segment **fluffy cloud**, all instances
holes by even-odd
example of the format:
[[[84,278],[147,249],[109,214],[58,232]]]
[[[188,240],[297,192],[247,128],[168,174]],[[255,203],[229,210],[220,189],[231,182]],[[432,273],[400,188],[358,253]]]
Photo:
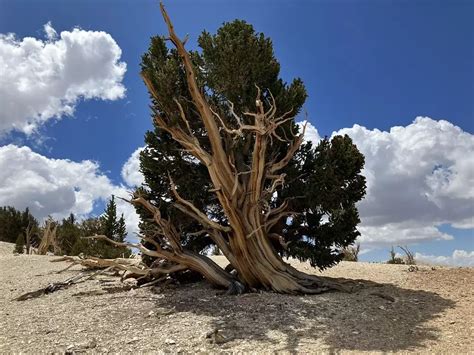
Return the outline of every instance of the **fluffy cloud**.
[[[128,186],[139,186],[143,183],[144,179],[143,175],[140,171],[140,162],[139,160],[140,154],[144,147],[140,147],[135,150],[125,164],[123,165],[121,173],[123,179]]]
[[[451,256],[442,256],[426,255],[419,253],[415,253],[415,261],[422,263],[435,264],[446,265],[467,266],[474,267],[474,251],[468,252],[464,250],[455,250]]]
[[[367,159],[363,174],[367,177],[368,192],[366,197],[359,205],[362,222],[360,229],[362,235],[360,239],[364,246],[370,248],[401,244],[411,244],[431,240],[452,240],[452,236],[438,230],[437,226],[446,222],[458,228],[472,228],[474,224],[474,168],[474,136],[446,121],[438,121],[425,117],[417,117],[413,123],[405,127],[393,127],[388,133],[376,129],[371,130],[359,125],[340,130],[332,134],[349,134]],[[141,185],[143,177],[139,170],[139,153],[144,148],[140,147],[133,153],[123,167],[121,176],[129,186]],[[312,124],[308,122],[305,139],[317,144],[321,138],[317,130]],[[300,127],[305,123],[299,122]]]
[[[358,125],[335,132],[334,134],[349,134],[366,158],[364,174],[367,178],[368,195],[359,205],[362,222],[361,228],[362,236],[360,240],[364,243],[379,244],[414,243],[431,239],[449,239],[453,237],[439,231],[436,226],[445,223],[449,223],[456,227],[473,228],[474,181],[474,136],[443,120],[438,121],[425,117],[417,117],[413,123],[405,127],[392,127],[388,133],[376,129],[371,130]]]
[[[122,197],[128,197],[127,187],[114,185],[107,176],[101,173],[99,165],[95,162],[88,160],[76,162],[65,159],[51,159],[34,152],[29,147],[20,147],[13,145],[0,146],[0,206],[9,205],[22,209],[28,206],[35,217],[42,219],[51,214],[55,218],[61,218],[66,216],[71,212],[79,216],[86,216],[93,211],[95,202],[108,200],[112,194]],[[124,201],[118,200],[117,205],[118,213],[124,213],[129,233],[137,231],[138,218],[133,207]]]
[[[120,61],[121,49],[109,34],[101,31],[87,31],[76,28],[71,31],[63,31],[58,35],[49,22],[44,27],[46,40],[27,37],[20,40],[13,34],[0,34],[0,108],[0,134],[15,130],[30,134],[42,124],[50,119],[59,119],[63,116],[72,114],[78,101],[90,99],[115,100],[124,97],[125,89],[121,82],[126,70],[126,64]]]
[[[373,247],[397,244],[403,245],[432,240],[453,240],[452,236],[446,233],[440,232],[435,226],[423,225],[408,222],[406,223],[388,223],[384,225],[371,226],[364,223],[358,228],[361,233],[360,241],[364,243],[364,246],[369,245],[373,246]]]
[[[306,124],[306,128],[305,133],[304,140],[312,142],[314,146],[315,145],[318,144],[321,139],[321,138],[318,131],[316,127],[314,126],[309,122],[305,120],[303,121],[295,123],[299,126],[300,132],[301,132],[304,125]]]

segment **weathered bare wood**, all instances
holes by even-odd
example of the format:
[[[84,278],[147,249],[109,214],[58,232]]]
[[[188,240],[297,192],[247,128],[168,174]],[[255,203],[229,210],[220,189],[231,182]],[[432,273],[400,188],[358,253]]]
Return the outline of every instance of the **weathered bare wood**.
[[[179,231],[173,221],[163,218],[158,208],[141,196],[135,195],[129,202],[144,208],[149,212],[156,227],[153,235],[142,235],[141,239],[154,245],[154,250],[147,248],[141,243],[118,243],[104,236],[93,236],[119,246],[130,246],[138,249],[144,254],[169,261],[173,266],[168,269],[152,268],[131,271],[131,265],[114,265],[139,275],[155,273],[160,276],[175,269],[189,268],[200,273],[214,285],[242,292],[244,285],[248,288],[262,288],[284,293],[318,293],[333,289],[345,289],[336,283],[299,272],[284,261],[275,251],[272,244],[272,238],[286,246],[281,237],[269,234],[271,227],[282,219],[295,213],[288,210],[288,201],[273,209],[270,203],[273,193],[284,183],[285,175],[277,173],[287,165],[302,143],[305,130],[297,136],[292,132],[291,137],[281,136],[278,132],[282,125],[292,120],[291,110],[276,118],[277,106],[270,91],[268,109],[264,108],[262,90],[257,87],[255,112],[244,112],[245,122],[234,110],[233,104],[229,102],[230,116],[235,120],[236,128],[230,127],[228,119],[211,108],[198,85],[192,61],[183,41],[176,34],[172,23],[162,3],[160,3],[161,12],[168,29],[169,37],[181,59],[186,75],[186,81],[191,98],[207,133],[211,151],[204,151],[192,130],[181,103],[175,98],[179,113],[180,124],[171,124],[165,116],[157,115],[153,118],[157,126],[170,134],[186,151],[194,156],[207,168],[213,187],[210,192],[215,194],[227,218],[227,224],[223,225],[212,220],[191,202],[180,196],[178,190],[170,176],[170,188],[174,198],[174,206],[201,223],[204,233],[212,238],[237,272],[237,278],[221,268],[208,257],[191,252],[183,248]],[[245,154],[251,157],[250,166],[230,148],[228,142],[245,138],[244,146]],[[288,144],[287,152],[279,157],[267,153],[273,146],[273,138]],[[153,82],[146,72],[141,72],[142,78],[150,93],[156,100],[160,101]]]
[[[40,255],[45,255],[50,249],[52,247],[54,254],[58,255],[62,252],[58,244],[57,237],[57,224],[49,218],[45,224],[43,235],[37,253]]]
[[[183,125],[170,125],[163,117],[156,117],[155,121],[158,126],[165,130],[189,152],[202,162],[207,168],[214,187],[212,191],[217,197],[228,220],[229,226],[223,226],[211,220],[191,203],[180,196],[171,178],[171,190],[175,199],[175,207],[197,220],[214,240],[237,272],[239,280],[250,288],[265,288],[280,292],[295,293],[317,293],[333,288],[329,283],[322,284],[319,279],[298,272],[279,257],[273,248],[271,240],[275,235],[269,235],[270,227],[292,213],[288,208],[287,202],[274,209],[269,208],[272,194],[284,183],[285,174],[275,174],[286,166],[302,143],[305,127],[301,135],[282,138],[277,132],[278,128],[292,119],[291,110],[276,118],[277,106],[270,91],[269,109],[265,110],[262,100],[261,89],[257,87],[256,105],[255,112],[245,112],[244,115],[250,118],[251,123],[243,124],[244,120],[235,112],[233,104],[229,103],[230,112],[236,123],[238,128],[229,127],[226,120],[207,103],[197,83],[193,65],[184,44],[176,34],[172,23],[163,5],[159,5],[169,33],[169,38],[174,45],[183,62],[189,93],[203,123],[211,146],[211,152],[204,153],[192,131],[183,109],[176,99]],[[131,202],[141,205],[150,211],[164,243],[170,247],[167,251],[159,247],[151,253],[176,263],[186,265],[204,274],[210,271],[215,275],[206,276],[214,283],[222,285],[233,281],[219,271],[202,256],[191,256],[180,246],[179,234],[171,221],[164,220],[156,207],[140,197],[136,197]],[[246,142],[253,141],[253,148],[247,145],[252,158],[250,169],[241,170],[242,164],[235,164],[234,151],[225,151],[226,142],[230,139],[240,139],[246,135]],[[288,143],[288,151],[278,160],[267,160],[267,152],[271,147],[274,138]],[[146,73],[141,73],[151,94],[159,101],[158,95]],[[187,132],[183,131],[180,127],[187,127]],[[283,239],[276,237],[280,244]],[[142,249],[145,254],[151,255]]]
[[[43,295],[52,293],[62,289],[64,289],[76,284],[86,281],[104,272],[108,271],[108,268],[103,270],[99,270],[91,274],[83,272],[68,279],[62,282],[52,283],[45,287],[38,290],[26,293],[14,299],[14,300],[19,301],[24,301],[30,299],[39,297]]]
[[[31,239],[32,235],[33,227],[32,221],[30,217],[27,218],[29,218],[28,225],[25,231],[26,247],[26,254],[30,254],[31,244]]]

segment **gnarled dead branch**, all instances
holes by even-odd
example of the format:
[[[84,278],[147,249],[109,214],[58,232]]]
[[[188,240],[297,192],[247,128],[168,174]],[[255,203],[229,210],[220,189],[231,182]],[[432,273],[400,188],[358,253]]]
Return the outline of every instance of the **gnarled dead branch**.
[[[58,243],[56,234],[57,230],[57,224],[49,218],[45,224],[43,235],[38,249],[37,253],[41,255],[45,255],[45,254],[52,249],[53,253],[57,255],[61,253],[61,250]]]

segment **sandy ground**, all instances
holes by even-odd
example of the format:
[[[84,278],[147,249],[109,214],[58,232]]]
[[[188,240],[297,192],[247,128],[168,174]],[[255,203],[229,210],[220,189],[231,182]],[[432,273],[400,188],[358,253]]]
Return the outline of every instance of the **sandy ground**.
[[[52,282],[62,281],[79,273],[81,269],[76,267],[57,275],[67,264],[49,262],[54,257],[40,256],[12,256],[12,245],[0,242],[0,353],[52,353],[147,352],[180,353],[254,352],[311,353],[410,352],[459,354],[472,352],[474,327],[473,302],[474,268],[419,267],[418,271],[408,272],[408,266],[361,263],[343,263],[323,274],[330,276],[359,280],[364,286],[359,291],[349,294],[335,292],[312,296],[292,296],[269,293],[255,293],[238,296],[224,296],[203,282],[187,285],[130,290],[111,276],[101,276],[39,298],[20,302],[12,300],[25,292],[38,290]],[[305,264],[297,264],[298,268],[304,271],[318,273]],[[209,336],[214,330],[219,334]]]

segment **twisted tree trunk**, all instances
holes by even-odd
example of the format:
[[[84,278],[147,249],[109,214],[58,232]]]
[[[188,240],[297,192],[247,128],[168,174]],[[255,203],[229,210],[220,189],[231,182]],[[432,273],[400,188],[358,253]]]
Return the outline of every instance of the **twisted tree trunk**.
[[[233,111],[233,104],[229,103],[234,123],[232,127],[211,108],[198,85],[192,62],[182,40],[176,34],[164,6],[160,4],[161,11],[169,32],[169,39],[174,45],[182,60],[186,73],[186,80],[191,97],[205,128],[210,144],[210,151],[205,150],[194,135],[180,101],[174,99],[181,115],[179,123],[171,123],[165,115],[156,114],[154,120],[159,127],[170,134],[188,152],[195,156],[207,169],[217,197],[227,218],[227,225],[222,225],[211,219],[202,211],[181,196],[171,177],[170,182],[171,190],[175,198],[174,206],[200,223],[204,233],[210,236],[237,272],[237,278],[221,268],[208,258],[183,249],[180,240],[180,234],[171,220],[162,218],[159,209],[141,196],[136,196],[129,202],[143,207],[150,212],[157,227],[156,234],[142,236],[143,240],[154,246],[154,251],[141,244],[132,244],[145,254],[165,259],[178,265],[183,265],[202,274],[214,285],[228,288],[237,285],[239,290],[246,288],[262,288],[283,293],[318,293],[330,289],[341,288],[337,283],[302,273],[285,263],[273,248],[269,233],[273,225],[293,214],[288,208],[287,201],[275,208],[270,207],[271,198],[278,187],[284,183],[285,175],[279,173],[288,163],[302,143],[304,133],[287,139],[281,138],[275,131],[284,123],[294,119],[289,112],[279,117],[273,97],[268,110],[264,110],[259,87],[256,99],[256,111],[243,113],[253,124],[245,124],[243,119]],[[248,142],[253,142],[251,163],[249,167],[238,163],[233,149],[227,149],[223,142],[229,139],[244,139]],[[268,159],[267,151],[273,139],[285,140],[289,146],[284,157]],[[151,95],[159,102],[159,98],[153,82],[146,72],[142,72],[143,79]],[[163,274],[158,267],[149,272]],[[279,235],[273,235],[278,240],[283,240]],[[118,245],[126,244],[113,242]]]

